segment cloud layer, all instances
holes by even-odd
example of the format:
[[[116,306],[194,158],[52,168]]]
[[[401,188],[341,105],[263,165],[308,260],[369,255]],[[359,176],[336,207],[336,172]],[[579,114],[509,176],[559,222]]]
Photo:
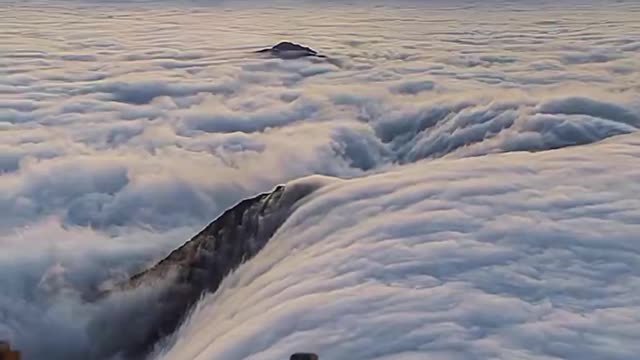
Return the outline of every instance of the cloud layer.
[[[486,154],[503,178],[517,167],[500,168],[506,157],[491,155],[521,151],[541,152],[592,144],[615,136],[635,133],[640,126],[640,44],[637,3],[621,1],[605,5],[584,1],[571,2],[571,11],[555,2],[468,3],[410,2],[353,3],[279,2],[276,8],[271,3],[247,1],[176,4],[166,1],[69,1],[29,2],[0,0],[7,9],[0,14],[0,205],[0,336],[26,350],[29,359],[86,357],[91,347],[85,325],[105,310],[86,303],[84,296],[156,261],[238,200],[306,175],[319,174],[348,179],[392,171],[422,160],[426,173],[432,164],[471,164]],[[253,56],[250,51],[291,39],[328,55],[331,60],[305,59],[286,61]],[[476,191],[502,200],[491,182]],[[50,342],[39,341],[29,334],[54,333]],[[478,286],[492,278],[467,280]],[[621,192],[631,185],[615,183]],[[576,206],[566,198],[566,209]]]
[[[53,4],[14,4],[4,18],[7,53],[2,65],[0,120],[2,142],[0,206],[10,215],[2,219],[6,228],[56,214],[68,225],[103,227],[139,225],[165,229],[184,224],[200,226],[237,200],[268,189],[278,183],[314,173],[351,177],[387,165],[441,157],[466,157],[506,151],[535,151],[589,143],[614,135],[633,132],[640,124],[638,60],[632,4],[609,8],[611,23],[606,27],[590,22],[592,12],[603,12],[603,8],[584,8],[581,16],[542,6],[517,10],[505,5],[503,12],[514,19],[501,22],[479,4],[476,25],[461,21],[473,11],[431,5],[421,18],[404,5],[379,7],[345,14],[346,4],[324,5],[317,16],[304,9],[320,6],[311,4],[279,10],[300,21],[281,23],[278,10],[256,11],[238,3],[230,12],[216,6],[206,8],[98,3],[90,7],[63,2]],[[250,51],[294,34],[296,40],[321,50],[336,61],[314,59],[287,61],[254,57]],[[42,33],[45,43],[30,40],[30,33]],[[313,30],[325,24],[325,37]],[[144,9],[144,17],[130,19]],[[522,30],[509,31],[516,22]],[[539,21],[543,15],[556,20]],[[76,15],[64,11],[71,6]]]
[[[599,144],[534,154],[524,153],[488,156],[475,159],[439,160],[407,166],[400,171],[346,181],[323,188],[295,212],[261,252],[226,279],[218,292],[204,299],[177,337],[176,343],[159,359],[280,359],[295,351],[313,351],[328,359],[469,359],[492,358],[552,359],[632,359],[638,352],[640,292],[640,246],[637,236],[640,226],[640,211],[634,194],[640,190],[640,138],[636,133]]]

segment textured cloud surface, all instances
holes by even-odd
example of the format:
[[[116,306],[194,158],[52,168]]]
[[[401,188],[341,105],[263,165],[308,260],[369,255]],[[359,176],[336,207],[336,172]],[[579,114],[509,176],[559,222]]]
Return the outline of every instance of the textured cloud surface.
[[[424,288],[414,301],[431,294],[459,315],[425,319],[425,307],[399,314],[434,325],[419,329],[401,321],[395,331],[414,331],[407,342],[398,343],[398,360],[437,340],[469,339],[468,350],[443,347],[431,357],[565,357],[628,358],[633,316],[595,310],[616,307],[631,314],[638,259],[630,234],[638,199],[633,179],[635,134],[640,126],[640,8],[635,1],[392,2],[204,1],[190,3],[165,1],[0,1],[0,258],[0,335],[25,350],[28,359],[85,359],[92,342],[85,328],[92,318],[107,310],[85,303],[86,295],[156,261],[238,200],[312,173],[357,180],[326,194],[329,202],[340,190],[361,195],[362,204],[346,195],[337,204],[354,203],[352,224],[332,223],[333,218],[314,217],[321,227],[346,229],[325,245],[328,258],[345,259],[352,253],[343,243],[360,235],[369,246],[392,249],[381,253],[366,247],[338,266],[362,268],[362,278],[345,269],[343,293],[334,281],[315,279],[312,263],[308,269],[289,262],[307,262],[305,257],[273,262],[283,271],[303,271],[286,281],[281,272],[265,273],[282,285],[295,280],[306,286],[334,288],[345,307],[326,309],[349,319],[368,309],[354,293],[385,281]],[[355,320],[328,333],[323,318],[309,321],[327,336],[326,343],[309,342],[304,323],[294,335],[282,312],[253,324],[255,330],[278,325],[282,330],[258,346],[247,333],[235,342],[210,337],[223,358],[238,359],[259,349],[282,354],[300,344],[334,357],[374,357],[359,351],[379,349],[365,342],[382,338],[357,331],[387,331]],[[255,56],[251,51],[288,39],[312,47],[330,59],[279,60]],[[408,202],[426,206],[424,214],[396,205],[372,207],[388,189],[386,176]],[[360,211],[398,225],[375,236],[353,234],[372,228]],[[430,250],[442,264],[410,258],[412,240]],[[572,336],[620,353],[571,350]],[[313,233],[307,238],[278,236],[284,255],[298,242],[319,240]],[[478,296],[478,308],[454,307],[458,299]],[[438,189],[402,185],[420,178],[439,184]],[[371,320],[385,325],[385,313],[372,304]],[[337,339],[351,339],[342,343],[343,356],[328,347]],[[323,230],[292,221],[291,228],[314,232]],[[384,288],[378,300],[375,288],[368,302],[389,301]],[[246,332],[246,325],[226,325],[229,333]],[[543,317],[558,301],[566,311]],[[592,241],[603,249],[568,245]],[[444,239],[440,250],[431,249],[433,239]],[[243,340],[249,353],[235,353]],[[382,258],[362,260],[365,251]],[[622,323],[618,333],[604,325]],[[474,318],[484,306],[488,318]],[[396,347],[386,339],[390,357]],[[514,313],[494,310],[512,306]],[[600,323],[600,334],[588,333]],[[179,342],[174,351],[187,354]],[[424,205],[431,197],[443,201]],[[589,316],[575,319],[580,310]],[[388,244],[376,236],[389,236]]]
[[[640,210],[637,197],[629,197],[640,190],[640,136],[635,134],[599,144],[534,154],[526,153],[495,155],[480,158],[423,162],[394,172],[328,185],[299,208],[261,252],[226,279],[221,290],[205,299],[178,336],[177,344],[161,359],[283,359],[299,349],[311,350],[328,359],[633,359],[640,350],[640,262]]]

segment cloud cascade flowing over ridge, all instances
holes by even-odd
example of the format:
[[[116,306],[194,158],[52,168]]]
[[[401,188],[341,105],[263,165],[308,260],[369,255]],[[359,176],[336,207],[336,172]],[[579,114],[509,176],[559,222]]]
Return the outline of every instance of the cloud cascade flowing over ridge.
[[[209,338],[208,353],[227,359],[285,353],[299,345],[318,349],[335,359],[385,357],[359,351],[380,349],[362,341],[379,339],[388,342],[389,356],[408,357],[422,345],[462,337],[469,348],[430,350],[430,357],[460,357],[514,350],[508,357],[628,358],[636,329],[631,325],[616,333],[605,325],[632,319],[610,309],[632,313],[638,260],[632,237],[637,195],[633,179],[640,114],[640,32],[638,3],[622,1],[604,5],[578,1],[575,10],[513,2],[500,8],[485,5],[396,3],[382,6],[282,2],[280,7],[245,2],[184,6],[161,1],[139,4],[73,1],[32,2],[2,1],[0,40],[0,312],[0,336],[27,350],[28,358],[81,359],[93,342],[85,327],[93,317],[119,304],[87,304],[84,297],[94,289],[108,287],[157,261],[238,200],[272,189],[274,185],[313,174],[362,179],[341,185],[309,202],[309,217],[318,201],[331,201],[341,191],[352,191],[361,198],[335,202],[354,212],[353,224],[332,223],[332,217],[315,218],[321,227],[336,228],[335,239],[316,245],[315,228],[304,222],[297,211],[290,228],[313,232],[307,237],[278,235],[270,249],[280,246],[282,257],[295,246],[326,246],[327,257],[343,260],[344,280],[320,280],[304,252],[283,260],[257,258],[227,281],[229,289],[245,275],[247,289],[259,289],[261,280],[250,271],[266,261],[278,261],[264,276],[282,285],[295,279],[277,278],[289,266],[303,286],[326,286],[339,302],[325,310],[345,315],[344,333],[330,333],[320,317],[297,325],[298,336],[285,326],[284,307],[255,324],[255,331],[273,328],[272,337]],[[396,316],[414,316],[439,328],[402,328],[412,330],[395,355],[392,340],[356,331],[362,323],[346,314],[364,298],[372,302],[371,320],[386,324],[382,305],[393,305],[395,282],[399,288],[417,286],[420,298],[438,299],[458,317],[424,318],[427,308],[409,309]],[[333,59],[270,60],[250,52],[286,39],[310,46]],[[399,205],[372,207],[392,183],[397,189],[428,178],[436,187],[407,186],[405,198],[426,207],[423,215]],[[359,205],[375,219],[384,214],[399,224],[386,243],[366,234],[368,220],[360,217]],[[445,263],[404,261],[404,249],[423,246]],[[209,313],[234,295],[222,291],[200,308]],[[170,353],[185,356],[197,337],[187,336]],[[571,352],[572,339],[592,340],[591,351]],[[326,334],[325,343],[305,337],[311,323]],[[362,236],[363,248],[352,253],[344,244]],[[373,297],[351,297],[370,283]],[[234,334],[247,326],[230,323],[220,327]],[[490,310],[515,305],[513,316]],[[459,299],[478,297],[478,309]],[[181,334],[193,334],[197,315]],[[276,291],[272,301],[283,300],[291,293]],[[291,301],[328,301],[318,295]],[[396,249],[379,253],[365,244]],[[475,317],[483,305],[492,317]],[[352,339],[333,349],[332,339]],[[400,226],[411,217],[421,226]],[[383,333],[383,325],[361,327]],[[348,267],[363,268],[357,276]],[[369,174],[392,172],[368,179]],[[232,316],[215,311],[214,317]]]
[[[315,351],[328,359],[633,359],[640,350],[640,240],[640,209],[637,197],[629,196],[640,190],[640,137],[636,134],[595,145],[534,154],[522,153],[414,164],[399,171],[346,181],[320,189],[295,211],[261,252],[225,279],[217,293],[206,297],[177,336],[177,343],[159,359],[287,359],[287,355],[301,349]]]

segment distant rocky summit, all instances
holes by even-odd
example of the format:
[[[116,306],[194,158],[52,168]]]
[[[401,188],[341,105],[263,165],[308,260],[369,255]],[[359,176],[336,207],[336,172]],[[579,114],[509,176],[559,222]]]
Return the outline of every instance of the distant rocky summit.
[[[286,59],[295,59],[305,57],[319,57],[324,58],[324,55],[320,55],[314,50],[308,47],[303,46],[292,42],[284,41],[286,42],[281,42],[274,46],[273,47],[260,50],[257,51],[257,53],[265,53],[279,58]]]

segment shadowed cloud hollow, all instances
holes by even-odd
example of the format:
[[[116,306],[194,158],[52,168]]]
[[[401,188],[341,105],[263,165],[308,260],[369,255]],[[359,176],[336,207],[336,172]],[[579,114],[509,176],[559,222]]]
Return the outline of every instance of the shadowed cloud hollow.
[[[321,357],[335,359],[509,358],[521,353],[532,359],[631,359],[640,349],[634,340],[640,335],[637,313],[640,296],[638,269],[640,218],[637,198],[628,196],[639,189],[640,139],[636,134],[594,145],[534,154],[524,153],[495,155],[474,159],[440,160],[408,166],[393,172],[331,184],[310,195],[285,222],[261,252],[224,280],[217,292],[204,298],[175,338],[174,344],[161,353],[160,359],[280,359],[301,348],[319,353]]]

